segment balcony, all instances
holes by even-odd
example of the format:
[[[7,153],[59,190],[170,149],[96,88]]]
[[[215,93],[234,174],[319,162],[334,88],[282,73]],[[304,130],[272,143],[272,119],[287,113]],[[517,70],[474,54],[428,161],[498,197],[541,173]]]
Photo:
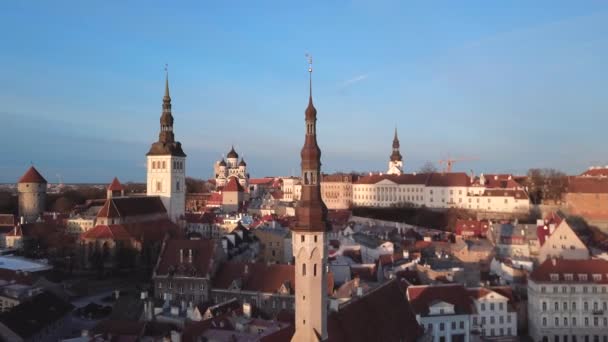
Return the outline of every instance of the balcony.
[[[603,315],[604,311],[605,310],[598,309],[594,309],[596,310],[592,310],[592,314],[595,315]]]

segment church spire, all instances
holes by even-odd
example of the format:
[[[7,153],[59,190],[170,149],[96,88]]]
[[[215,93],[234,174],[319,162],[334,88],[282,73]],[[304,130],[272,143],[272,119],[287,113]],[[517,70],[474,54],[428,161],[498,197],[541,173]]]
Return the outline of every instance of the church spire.
[[[168,68],[165,64],[166,81],[165,79],[165,91],[163,99],[162,110],[162,114],[160,119],[160,123],[161,129],[159,135],[159,141],[165,143],[174,143],[173,123],[173,119],[171,107],[171,100],[169,90],[169,85]]]
[[[297,210],[296,215],[298,219],[298,223],[295,228],[297,230],[318,231],[318,232],[327,230],[328,226],[326,218],[327,216],[327,208],[321,198],[320,184],[321,170],[321,151],[317,144],[316,131],[317,111],[313,104],[312,95],[312,57],[307,55],[309,64],[309,102],[305,112],[305,142],[301,152],[302,186],[302,192],[300,204]]]

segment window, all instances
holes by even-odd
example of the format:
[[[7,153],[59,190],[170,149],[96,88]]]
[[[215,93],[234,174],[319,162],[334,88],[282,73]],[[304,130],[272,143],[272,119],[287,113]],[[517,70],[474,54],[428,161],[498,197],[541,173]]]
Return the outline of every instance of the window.
[[[576,302],[572,302],[571,308],[572,306],[572,311],[576,311]]]
[[[568,326],[568,319],[569,318],[565,317],[564,316],[563,321],[564,326]]]
[[[495,324],[495,317],[494,316],[490,316],[490,324]]]
[[[559,326],[559,319],[560,318],[556,317],[554,319],[554,326],[557,327]]]
[[[574,328],[576,325],[576,317],[572,317],[571,319],[571,323]]]
[[[317,266],[316,262],[313,266],[313,276],[316,276],[317,274]]]
[[[490,306],[490,310],[493,311],[495,310],[495,306],[494,303],[491,303]]]
[[[560,303],[556,302],[554,304],[554,309],[555,311],[559,311],[559,304]]]
[[[499,310],[501,310],[502,311],[504,307],[504,305],[501,301],[501,303],[499,303]]]
[[[485,303],[481,303],[481,311],[485,311]]]
[[[445,324],[444,323],[440,323],[440,331],[444,331],[445,329]]]
[[[176,190],[179,191],[180,191],[180,181],[177,181],[176,184]]]
[[[589,326],[589,319],[590,318],[586,317],[584,319],[584,326],[587,327]]]
[[[464,321],[460,321],[459,326],[460,329],[464,329]],[[605,320],[606,322],[606,319]]]
[[[454,322],[451,322],[451,329],[454,330],[456,329],[456,322],[452,321]]]
[[[156,190],[157,192],[161,192],[162,190],[162,183],[161,181],[157,181],[156,184]]]
[[[545,327],[547,326],[547,319],[548,318],[544,317],[542,319],[542,326]]]
[[[303,235],[301,235],[301,241],[302,243],[305,242],[305,236]]]
[[[563,310],[567,310],[567,302],[563,302]]]
[[[542,311],[544,311],[542,312],[547,311],[547,304],[546,302],[542,302]]]
[[[306,276],[306,265],[304,262],[302,265],[302,275],[305,276]]]

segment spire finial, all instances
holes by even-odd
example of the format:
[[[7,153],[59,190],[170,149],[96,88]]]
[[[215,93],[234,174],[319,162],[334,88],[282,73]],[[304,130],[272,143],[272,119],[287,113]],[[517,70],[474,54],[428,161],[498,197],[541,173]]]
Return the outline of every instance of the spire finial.
[[[398,139],[397,128],[397,126],[395,126],[395,128],[394,139]]]
[[[305,54],[308,62],[309,82],[309,95],[312,100],[312,73],[313,69],[312,66],[313,62],[312,55],[308,53]]]
[[[165,93],[165,97],[170,97],[169,90],[168,72],[168,64],[165,64],[164,71],[165,69],[166,76]]]

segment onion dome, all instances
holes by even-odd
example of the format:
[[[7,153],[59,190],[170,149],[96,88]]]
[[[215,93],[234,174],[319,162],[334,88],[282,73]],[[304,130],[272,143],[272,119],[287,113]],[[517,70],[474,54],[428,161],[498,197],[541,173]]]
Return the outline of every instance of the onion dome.
[[[243,160],[245,159],[241,159],[240,164],[239,162],[239,166],[246,166],[247,165],[245,161]]]
[[[227,153],[227,158],[231,159],[233,158],[238,159],[239,156],[238,155],[234,149],[233,145],[232,147],[228,154]]]
[[[222,158],[220,162],[219,161],[219,166],[223,166],[225,167],[227,165],[224,159]]]

